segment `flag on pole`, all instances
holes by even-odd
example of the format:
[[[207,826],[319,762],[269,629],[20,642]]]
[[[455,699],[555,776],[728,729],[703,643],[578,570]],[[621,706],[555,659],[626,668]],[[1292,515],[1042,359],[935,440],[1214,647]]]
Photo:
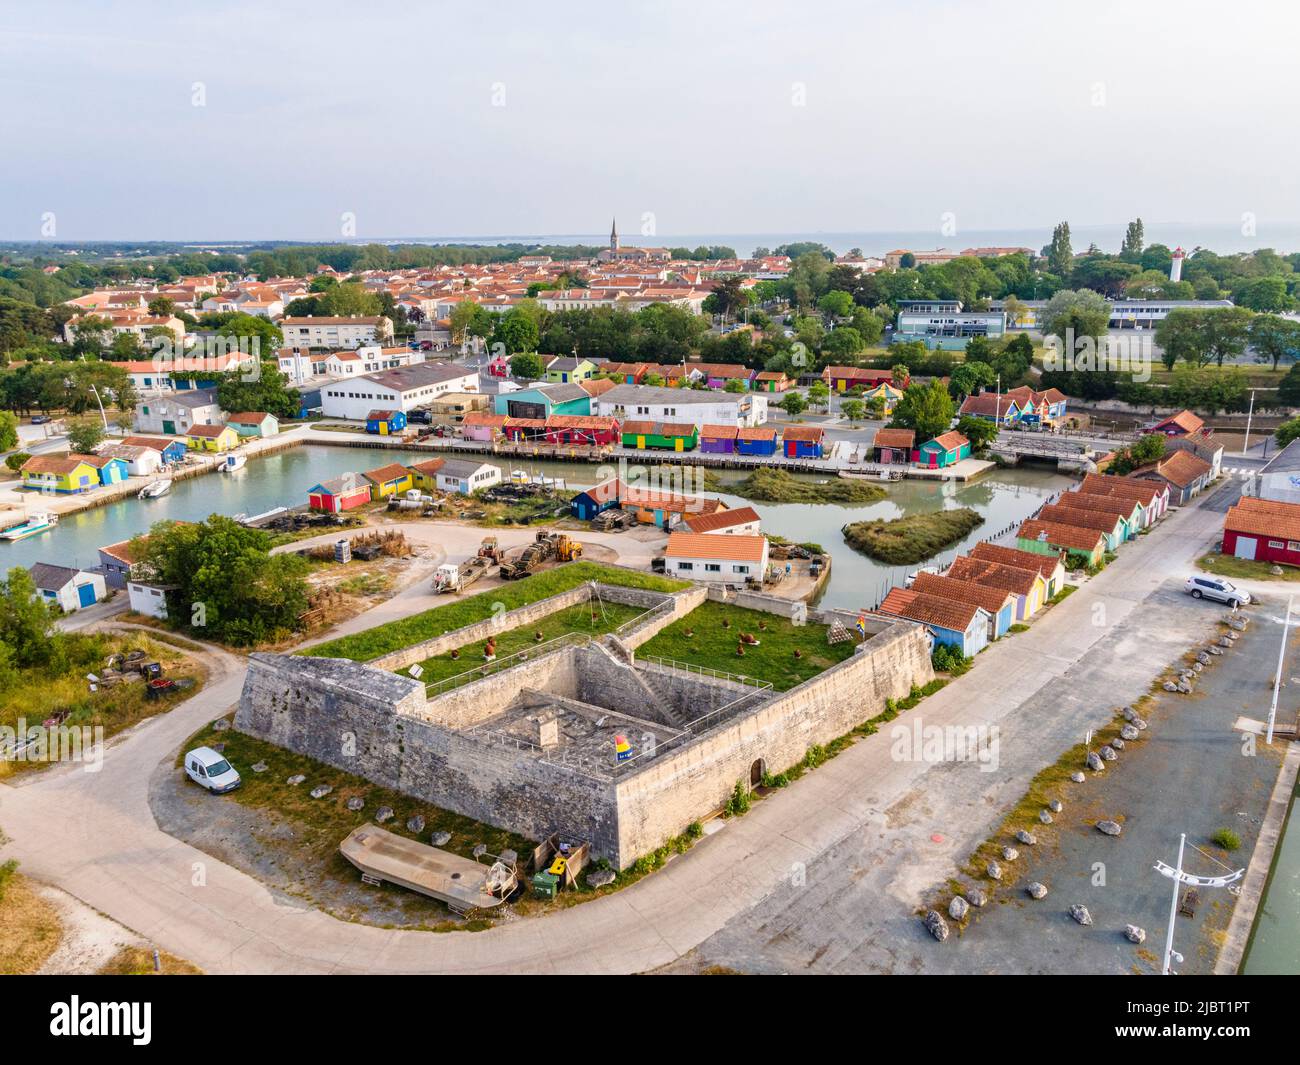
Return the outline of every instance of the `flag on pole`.
[[[625,736],[619,734],[614,737],[616,752],[616,760],[620,762],[629,759],[632,753],[632,749]]]
[[[866,619],[864,615],[860,614],[857,619],[856,624],[856,628],[860,636],[865,638],[866,634]]]

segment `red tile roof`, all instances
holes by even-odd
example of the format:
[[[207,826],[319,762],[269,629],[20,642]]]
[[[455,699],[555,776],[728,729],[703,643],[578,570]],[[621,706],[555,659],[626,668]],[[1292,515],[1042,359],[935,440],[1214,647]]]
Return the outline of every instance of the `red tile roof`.
[[[673,532],[669,537],[665,553],[667,558],[701,558],[731,561],[761,563],[767,539],[761,536],[719,534],[715,535],[688,532]]]
[[[882,613],[892,614],[925,624],[935,625],[940,628],[960,632],[967,631],[980,608],[973,604],[957,601],[936,595],[919,592],[914,589],[892,588],[879,608]]]
[[[711,533],[721,529],[760,521],[760,517],[751,505],[729,510],[720,510],[710,514],[694,515],[686,518],[685,523],[693,533]]]
[[[1021,538],[1088,552],[1094,551],[1102,541],[1101,533],[1095,530],[1053,522],[1030,520],[1023,523],[1017,535]]]

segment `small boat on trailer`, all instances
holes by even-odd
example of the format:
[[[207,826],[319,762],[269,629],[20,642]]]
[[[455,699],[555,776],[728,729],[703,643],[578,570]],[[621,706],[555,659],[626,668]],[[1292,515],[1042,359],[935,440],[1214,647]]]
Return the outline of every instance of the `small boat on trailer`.
[[[387,881],[442,901],[452,910],[462,914],[495,908],[507,900],[519,884],[515,864],[498,858],[489,864],[479,862],[402,837],[370,823],[354,829],[340,844],[340,854],[360,872],[365,882],[374,885]]]

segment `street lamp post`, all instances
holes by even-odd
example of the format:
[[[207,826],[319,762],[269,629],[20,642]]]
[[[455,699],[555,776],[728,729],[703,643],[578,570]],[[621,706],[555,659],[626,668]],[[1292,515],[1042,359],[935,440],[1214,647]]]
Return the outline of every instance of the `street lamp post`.
[[[1185,959],[1173,949],[1174,934],[1180,886],[1185,884],[1191,887],[1225,887],[1243,877],[1245,870],[1239,869],[1219,877],[1200,877],[1183,871],[1183,859],[1186,836],[1184,832],[1180,836],[1177,863],[1174,868],[1161,861],[1157,861],[1154,867],[1160,874],[1171,879],[1173,883],[1169,921],[1161,975],[1173,975],[1172,964],[1175,959],[1180,963]]]
[[[1267,727],[1266,743],[1271,745],[1273,741],[1275,723],[1281,683],[1281,679],[1294,596],[1288,598],[1286,614],[1283,620],[1282,631],[1278,660]]]

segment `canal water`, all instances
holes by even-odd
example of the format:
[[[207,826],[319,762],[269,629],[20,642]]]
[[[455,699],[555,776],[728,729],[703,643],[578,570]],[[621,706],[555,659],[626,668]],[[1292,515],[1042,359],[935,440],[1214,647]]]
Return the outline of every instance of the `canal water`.
[[[168,495],[156,500],[127,499],[63,517],[53,531],[15,543],[0,543],[0,571],[40,561],[84,567],[98,565],[98,548],[144,533],[156,520],[202,520],[212,514],[256,514],[278,507],[304,504],[311,485],[340,474],[371,469],[393,461],[407,462],[429,457],[397,449],[361,449],[321,445],[304,445],[254,459],[235,474],[214,473],[176,482]],[[832,576],[819,605],[854,609],[875,606],[891,584],[902,584],[906,569],[885,567],[846,547],[839,529],[849,522],[969,505],[985,517],[985,523],[961,543],[939,556],[945,562],[978,540],[991,538],[1029,516],[1045,499],[1067,488],[1073,479],[1052,472],[1031,469],[997,470],[969,484],[908,480],[888,485],[888,498],[866,505],[753,504],[763,519],[765,531],[799,542],[815,542],[833,554]],[[564,478],[571,489],[596,483],[597,466],[546,462],[528,464],[529,471]],[[733,507],[748,501],[725,492],[725,481],[745,476],[739,471],[723,472],[721,496]]]
[[[1300,806],[1294,799],[1284,836],[1278,847],[1270,880],[1260,905],[1247,954],[1241,971],[1248,975],[1294,975],[1300,972],[1300,821],[1296,818]]]

